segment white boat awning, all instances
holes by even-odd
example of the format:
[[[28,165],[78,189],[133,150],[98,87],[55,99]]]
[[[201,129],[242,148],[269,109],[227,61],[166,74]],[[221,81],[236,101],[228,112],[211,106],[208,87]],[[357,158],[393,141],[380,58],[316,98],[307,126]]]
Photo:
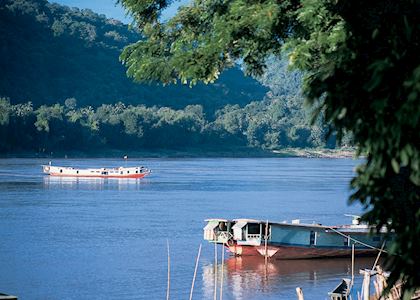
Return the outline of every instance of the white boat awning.
[[[204,228],[204,230],[214,230],[219,224],[219,222],[217,221],[209,221],[207,225]]]
[[[247,222],[245,221],[238,221],[232,228],[233,230],[238,229],[242,229],[246,224],[247,226]]]

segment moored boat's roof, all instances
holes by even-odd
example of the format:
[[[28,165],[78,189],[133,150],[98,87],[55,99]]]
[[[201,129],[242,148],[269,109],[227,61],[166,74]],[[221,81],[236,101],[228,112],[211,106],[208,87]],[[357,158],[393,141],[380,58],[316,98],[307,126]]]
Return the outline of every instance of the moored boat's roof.
[[[327,229],[334,228],[334,229],[339,227],[341,226],[329,226],[323,225],[316,223],[289,223],[286,221],[268,221],[269,222],[267,223],[281,226],[302,227],[312,227]],[[216,219],[207,219],[204,221],[209,222],[217,221],[226,222],[234,222],[242,224],[250,223],[265,224],[268,220],[261,220],[253,219],[241,218],[229,220],[225,219],[218,219],[214,218]],[[341,225],[344,226],[351,226],[349,225]]]
[[[240,218],[238,219],[233,219],[234,222],[238,222],[253,223],[265,223],[266,221],[259,220],[253,219]]]
[[[292,226],[311,227],[317,227],[328,228],[333,227],[335,228],[337,226],[326,226],[316,223],[307,223],[293,222],[296,220],[294,220],[290,223],[289,223],[286,221],[280,221],[282,222],[276,221],[270,221],[268,220],[268,223],[271,224],[288,226]],[[245,218],[241,219],[233,219],[234,222],[249,223],[265,224],[267,221],[267,220],[246,219]]]
[[[367,233],[375,227],[365,224],[360,224],[356,225],[352,224],[336,225],[325,225],[314,223],[304,223],[296,222],[297,220],[293,221],[288,223],[287,221],[278,222],[274,221],[268,221],[269,224],[272,225],[289,227],[302,228],[315,228],[324,230],[327,232],[340,232],[344,234],[347,233]],[[241,228],[248,223],[265,224],[267,220],[261,220],[241,218],[242,219],[235,219],[231,220],[223,219],[208,219],[204,221],[214,223],[219,222],[231,222],[235,223],[232,228]],[[387,232],[385,228],[382,228],[379,232],[383,233]]]
[[[217,222],[215,221],[224,222],[230,222],[233,220],[223,219],[214,218],[216,219],[209,218],[211,219],[205,219],[205,222]]]

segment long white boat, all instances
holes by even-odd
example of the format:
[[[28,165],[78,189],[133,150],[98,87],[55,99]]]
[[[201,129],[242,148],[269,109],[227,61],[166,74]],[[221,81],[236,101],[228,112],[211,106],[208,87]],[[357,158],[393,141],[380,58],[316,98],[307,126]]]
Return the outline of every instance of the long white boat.
[[[152,172],[147,168],[142,166],[140,167],[129,167],[107,168],[78,168],[57,166],[47,165],[42,165],[43,169],[43,173],[51,176],[70,177],[81,177],[104,178],[142,178],[150,174]]]

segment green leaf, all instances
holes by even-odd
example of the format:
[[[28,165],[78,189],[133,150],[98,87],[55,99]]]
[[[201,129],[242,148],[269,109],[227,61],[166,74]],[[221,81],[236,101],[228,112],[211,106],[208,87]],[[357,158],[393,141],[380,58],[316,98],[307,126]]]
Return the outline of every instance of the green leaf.
[[[391,161],[391,164],[393,169],[395,173],[399,173],[400,167],[399,163],[396,161],[397,160],[393,158]]]

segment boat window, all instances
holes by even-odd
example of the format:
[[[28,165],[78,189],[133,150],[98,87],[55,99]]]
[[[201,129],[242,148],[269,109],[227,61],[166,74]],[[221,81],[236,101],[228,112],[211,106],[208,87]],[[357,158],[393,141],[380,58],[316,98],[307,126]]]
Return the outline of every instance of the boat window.
[[[127,171],[127,174],[129,174],[129,171]]]
[[[315,233],[314,231],[310,231],[310,245],[314,245],[316,244],[315,241]]]
[[[138,172],[138,170],[136,170],[136,175]]]
[[[79,174],[79,171],[76,171],[77,174]]]
[[[64,172],[62,171],[64,170],[60,169],[60,173]]]
[[[122,176],[123,172],[123,171],[121,171],[120,173]]]
[[[250,223],[248,223],[248,234],[260,234],[260,224]]]

